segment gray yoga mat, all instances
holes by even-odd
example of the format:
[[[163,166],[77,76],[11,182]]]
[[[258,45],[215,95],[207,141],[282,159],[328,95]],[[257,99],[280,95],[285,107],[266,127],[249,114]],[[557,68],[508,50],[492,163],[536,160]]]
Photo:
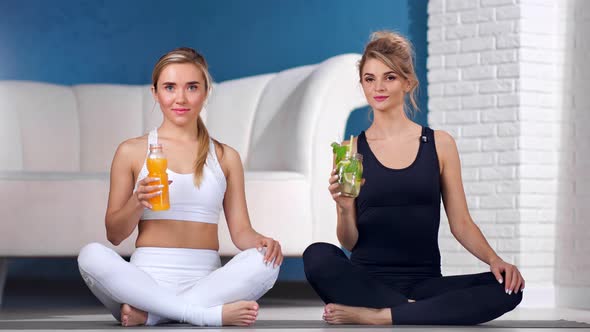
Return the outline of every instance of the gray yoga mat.
[[[48,321],[29,321],[25,320],[17,321],[13,320],[9,321],[4,321],[0,320],[0,330],[38,330],[42,329],[59,330],[87,330],[116,329],[123,328],[115,321],[58,321],[54,320]],[[498,320],[475,326],[458,326],[452,327],[459,329],[515,328],[590,328],[590,324],[579,322],[563,320]],[[223,329],[301,329],[355,328],[362,329],[368,326],[354,325],[331,325],[319,320],[260,320],[253,326],[249,328],[237,327],[224,327]],[[149,329],[198,329],[200,328],[186,324],[164,324]],[[405,325],[398,325],[394,328],[416,328],[417,326]],[[371,328],[391,328],[391,326],[371,326]],[[439,326],[419,326],[422,327],[451,327],[450,326]]]

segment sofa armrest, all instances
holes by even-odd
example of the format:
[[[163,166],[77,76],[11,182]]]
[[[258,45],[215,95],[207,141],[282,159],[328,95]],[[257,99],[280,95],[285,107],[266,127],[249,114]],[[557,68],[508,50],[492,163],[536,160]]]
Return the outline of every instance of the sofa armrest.
[[[332,154],[330,143],[343,138],[347,119],[353,110],[367,105],[359,80],[357,66],[361,56],[357,54],[346,54],[331,58],[320,64],[310,77],[307,86],[308,97],[303,99],[302,110],[308,113],[303,119],[306,123],[301,127],[306,129],[297,139],[302,149],[301,153],[307,153],[306,161],[308,162],[305,173],[309,176],[313,221],[313,240],[338,244],[336,233],[336,225],[337,219],[335,205],[327,189],[329,175],[332,168]]]

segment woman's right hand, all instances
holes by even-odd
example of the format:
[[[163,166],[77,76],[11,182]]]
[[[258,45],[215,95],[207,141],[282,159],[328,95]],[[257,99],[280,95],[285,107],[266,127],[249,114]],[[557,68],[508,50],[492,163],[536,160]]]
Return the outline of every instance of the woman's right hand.
[[[138,186],[134,194],[140,203],[142,205],[147,208],[151,209],[152,205],[149,203],[149,199],[161,195],[163,186],[158,184],[153,184],[153,182],[159,182],[160,178],[154,178],[146,177],[138,182]]]
[[[336,203],[338,207],[346,211],[352,209],[354,206],[355,198],[343,196],[341,194],[340,184],[338,183],[339,177],[337,173],[337,169],[333,169],[329,181],[329,186],[328,188],[332,197]]]

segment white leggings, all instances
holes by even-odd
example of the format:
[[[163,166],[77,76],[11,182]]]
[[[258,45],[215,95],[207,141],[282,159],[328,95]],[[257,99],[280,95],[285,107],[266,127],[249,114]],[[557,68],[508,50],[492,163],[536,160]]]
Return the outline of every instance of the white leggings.
[[[217,251],[198,249],[145,247],[137,248],[128,262],[111,249],[97,243],[92,243],[83,247],[78,257],[78,264],[82,277],[92,292],[111,312],[119,322],[121,305],[125,303],[148,313],[147,325],[154,325],[169,320],[188,323],[200,326],[222,326],[222,305],[241,300],[257,300],[273,286],[278,276],[279,269],[263,263],[264,251],[260,252],[255,249],[249,249],[238,254],[221,268],[220,258]]]

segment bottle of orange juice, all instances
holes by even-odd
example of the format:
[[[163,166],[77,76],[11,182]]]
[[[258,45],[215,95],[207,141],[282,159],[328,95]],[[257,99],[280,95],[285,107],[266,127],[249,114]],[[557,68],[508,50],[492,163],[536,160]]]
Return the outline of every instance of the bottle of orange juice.
[[[153,178],[159,178],[159,181],[154,181],[148,185],[163,185],[162,191],[161,195],[149,199],[149,201],[152,206],[152,210],[159,211],[164,210],[168,210],[170,206],[169,201],[169,194],[168,177],[166,172],[167,168],[167,160],[162,150],[162,144],[150,144],[148,157],[146,162],[148,171],[149,172],[148,177]]]

